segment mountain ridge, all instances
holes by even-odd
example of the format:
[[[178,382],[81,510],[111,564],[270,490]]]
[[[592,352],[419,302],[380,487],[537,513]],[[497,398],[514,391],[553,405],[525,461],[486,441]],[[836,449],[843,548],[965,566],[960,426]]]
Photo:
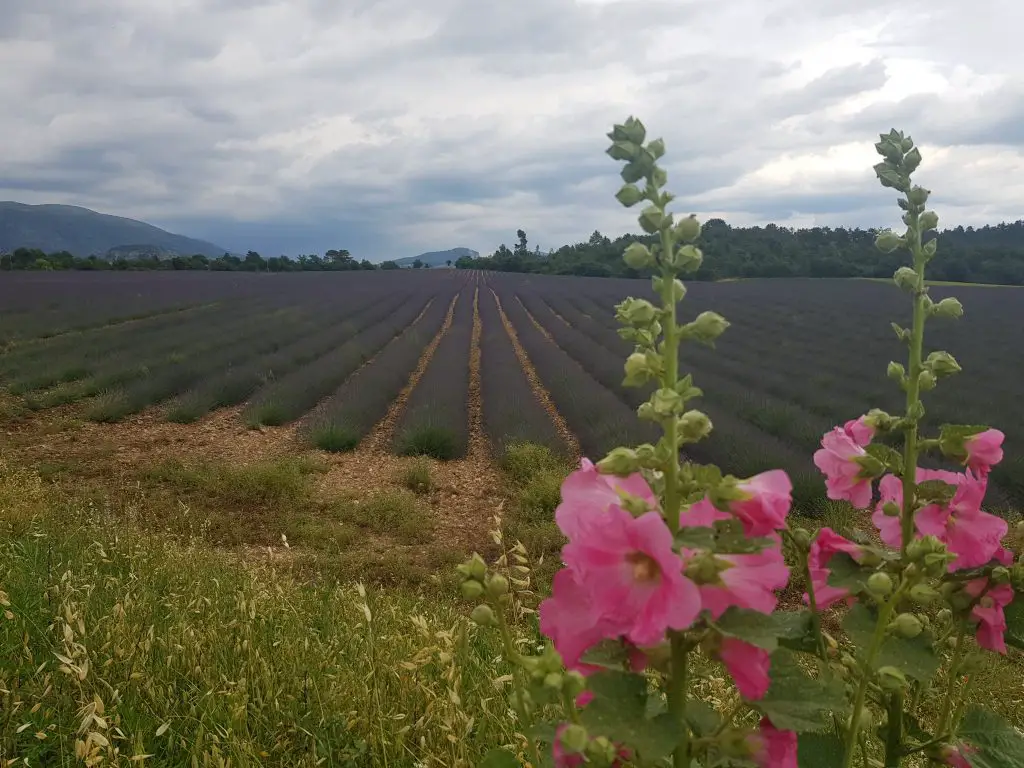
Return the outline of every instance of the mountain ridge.
[[[148,246],[186,256],[200,254],[212,258],[222,256],[228,249],[209,242],[169,232],[148,223],[125,217],[102,213],[84,207],[59,204],[27,204],[14,201],[0,201],[0,249],[12,250],[20,247],[37,248],[46,252],[67,251],[77,256],[106,255],[111,249]]]
[[[478,258],[479,254],[477,251],[463,247],[457,247],[448,250],[427,252],[411,257],[406,257],[394,260],[394,263],[402,267],[411,267],[417,259],[424,263],[424,265],[432,267],[442,266],[446,266],[449,259],[453,264],[461,257]]]

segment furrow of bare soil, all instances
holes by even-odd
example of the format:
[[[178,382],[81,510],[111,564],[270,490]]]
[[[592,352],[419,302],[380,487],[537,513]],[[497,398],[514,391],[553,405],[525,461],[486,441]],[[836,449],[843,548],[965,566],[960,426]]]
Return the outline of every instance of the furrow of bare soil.
[[[408,382],[391,405],[383,419],[376,425],[361,443],[358,450],[367,453],[386,453],[399,417],[404,410],[409,397],[426,370],[438,346],[452,325],[455,307],[466,289],[462,290],[451,301],[444,323],[441,328],[424,350]]]
[[[552,315],[568,327],[573,328],[573,326],[568,319],[567,319],[556,310],[549,301],[542,298],[540,300],[548,309]]]
[[[578,460],[582,453],[579,441],[555,406],[551,397],[541,380],[527,354],[521,344],[514,327],[503,310],[500,298],[491,288],[503,324],[526,376],[536,396],[543,406],[554,424],[557,431],[568,447],[574,461]],[[554,344],[553,338],[527,311],[527,315],[549,341]],[[517,295],[516,300],[522,304]]]
[[[489,444],[483,426],[483,406],[481,392],[481,350],[480,343],[482,332],[482,324],[479,309],[479,284],[474,288],[473,305],[473,325],[470,355],[470,376],[468,392],[469,441],[468,459],[472,461],[488,462],[490,458]]]

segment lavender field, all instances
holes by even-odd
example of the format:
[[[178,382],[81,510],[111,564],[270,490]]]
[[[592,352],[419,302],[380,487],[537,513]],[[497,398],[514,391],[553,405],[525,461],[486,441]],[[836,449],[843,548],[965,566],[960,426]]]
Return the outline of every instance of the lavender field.
[[[446,460],[466,457],[474,424],[485,436],[491,458],[498,458],[512,440],[543,444],[569,459],[578,451],[595,458],[616,444],[649,441],[654,433],[633,415],[647,391],[622,387],[622,364],[631,347],[617,335],[613,306],[628,295],[650,296],[647,281],[439,270],[326,274],[168,273],[65,274],[11,273],[0,275],[0,386],[33,414],[69,408],[86,420],[115,424],[144,413],[174,423],[199,423],[217,410],[235,408],[235,418],[251,428],[291,427],[307,446],[332,451],[358,450],[383,419],[392,419],[386,449],[396,453],[426,453]],[[887,362],[902,353],[889,321],[906,323],[907,304],[896,288],[881,281],[780,279],[690,284],[685,312],[715,309],[733,324],[714,350],[694,345],[683,348],[682,360],[706,395],[698,402],[714,422],[713,436],[693,449],[695,460],[718,462],[740,476],[782,466],[793,478],[797,503],[809,510],[822,501],[825,487],[810,458],[823,432],[839,421],[877,404],[897,411],[902,392],[885,376]],[[1024,413],[1019,407],[1021,295],[1016,289],[958,286],[931,290],[936,299],[955,292],[967,311],[960,323],[933,322],[928,341],[953,353],[969,375],[948,380],[927,401],[929,422],[997,423],[1007,434],[1007,459],[994,470],[988,504],[999,509],[1024,503],[1024,464],[1019,460]]]

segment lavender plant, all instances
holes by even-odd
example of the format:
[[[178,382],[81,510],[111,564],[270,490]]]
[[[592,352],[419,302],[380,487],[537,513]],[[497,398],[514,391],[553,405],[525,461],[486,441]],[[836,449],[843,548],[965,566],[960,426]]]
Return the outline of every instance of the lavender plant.
[[[531,765],[817,768],[918,765],[923,758],[962,768],[1007,768],[1024,765],[1024,736],[992,713],[969,705],[970,671],[983,662],[983,653],[1006,653],[1006,643],[1024,647],[1024,570],[1021,527],[1007,543],[1008,524],[981,509],[990,467],[1002,459],[1002,432],[976,425],[943,425],[935,437],[924,436],[922,394],[961,368],[947,351],[924,352],[924,327],[930,318],[959,318],[964,310],[955,298],[931,301],[925,268],[936,253],[937,215],[926,208],[929,191],[910,182],[922,158],[912,139],[893,129],[875,145],[883,160],[873,168],[883,186],[898,191],[906,233],[882,232],[877,247],[907,250],[911,263],[895,272],[895,283],[913,298],[912,326],[892,326],[909,351],[906,364],[891,362],[888,373],[906,393],[906,412],[893,416],[876,408],[826,433],[813,460],[825,476],[827,495],[869,513],[877,532],[854,542],[825,527],[812,534],[789,521],[792,484],[781,469],[742,479],[682,458],[686,446],[706,438],[713,428],[708,416],[688,404],[703,393],[681,372],[680,347],[685,342],[712,345],[730,324],[712,311],[683,323],[677,310],[687,291],[679,276],[701,266],[700,225],[693,215],[677,221],[670,211],[662,139],[647,141],[645,126],[632,117],[609,132],[611,158],[624,163],[617,199],[627,208],[643,203],[638,222],[657,242],[630,244],[623,257],[635,269],[651,269],[659,304],[630,297],[616,307],[622,335],[636,346],[625,362],[625,385],[657,385],[637,416],[661,426],[657,443],[617,448],[596,464],[586,459],[564,482],[555,521],[567,539],[551,593],[539,606],[539,628],[549,641],[538,655],[524,653],[512,634],[510,579],[475,556],[459,567],[464,595],[477,603],[472,619],[499,632],[515,685],[511,700]],[[716,709],[694,694],[710,660],[722,662],[737,692],[726,708]],[[777,593],[792,582],[804,590],[804,607],[779,609]],[[961,472],[918,468],[919,457],[934,452],[962,466]],[[520,765],[514,753],[496,749],[486,758],[489,766]],[[841,619],[842,632],[826,632],[821,615],[828,610]]]

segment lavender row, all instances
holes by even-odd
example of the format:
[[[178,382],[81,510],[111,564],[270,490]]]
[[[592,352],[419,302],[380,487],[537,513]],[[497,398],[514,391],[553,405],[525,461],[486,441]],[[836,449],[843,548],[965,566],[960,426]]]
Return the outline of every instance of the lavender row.
[[[501,456],[509,444],[524,441],[546,446],[558,455],[568,456],[569,448],[556,429],[550,416],[534,392],[506,330],[493,293],[482,287],[479,296],[479,312],[482,325],[481,342],[481,384],[483,425],[495,454]]]
[[[412,455],[428,455],[445,460],[464,457],[467,453],[469,432],[468,405],[470,370],[470,357],[474,312],[474,287],[468,285],[460,293],[454,309],[452,324],[441,339],[423,374],[412,391],[394,432],[393,447],[398,453]]]

